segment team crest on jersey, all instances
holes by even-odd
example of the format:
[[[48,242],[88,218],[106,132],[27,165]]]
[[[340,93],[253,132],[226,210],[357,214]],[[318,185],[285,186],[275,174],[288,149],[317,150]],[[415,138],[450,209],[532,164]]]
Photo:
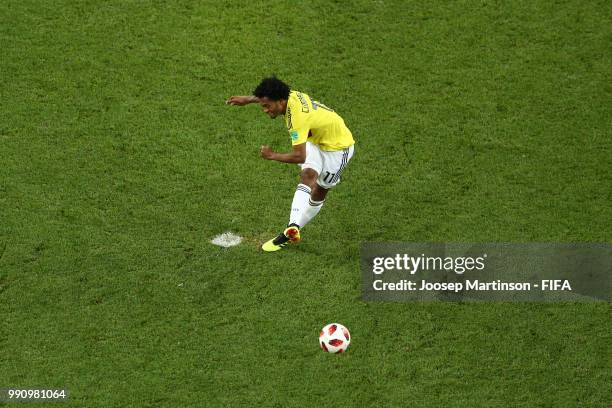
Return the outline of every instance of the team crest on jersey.
[[[294,130],[290,132],[290,136],[292,141],[297,141],[299,136],[297,131],[295,130]]]

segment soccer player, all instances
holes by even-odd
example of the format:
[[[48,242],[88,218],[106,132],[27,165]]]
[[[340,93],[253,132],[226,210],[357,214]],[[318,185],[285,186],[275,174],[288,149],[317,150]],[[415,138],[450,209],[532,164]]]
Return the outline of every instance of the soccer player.
[[[307,94],[292,89],[276,77],[264,78],[250,96],[231,96],[225,103],[240,106],[258,102],[264,112],[272,119],[282,115],[289,133],[293,149],[287,153],[278,153],[266,145],[261,146],[260,154],[264,159],[297,164],[301,167],[300,180],[294,195],[287,227],[281,234],[263,244],[262,249],[267,252],[277,251],[291,242],[296,243],[301,240],[300,230],[319,213],[324,203],[328,190],[338,184],[342,174],[353,155],[355,143],[351,133],[340,116],[332,109],[314,100]]]

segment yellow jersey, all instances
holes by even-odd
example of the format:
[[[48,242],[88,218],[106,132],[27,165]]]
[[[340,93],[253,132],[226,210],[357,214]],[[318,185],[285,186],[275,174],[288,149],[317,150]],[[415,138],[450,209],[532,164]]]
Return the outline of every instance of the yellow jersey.
[[[291,91],[287,102],[287,106],[285,116],[285,120],[291,139],[293,145],[297,145],[302,144],[308,141],[318,145],[322,150],[329,151],[336,151],[344,149],[354,144],[354,140],[350,131],[346,126],[343,119],[334,111],[328,107],[316,101],[314,101],[306,94],[296,91]]]

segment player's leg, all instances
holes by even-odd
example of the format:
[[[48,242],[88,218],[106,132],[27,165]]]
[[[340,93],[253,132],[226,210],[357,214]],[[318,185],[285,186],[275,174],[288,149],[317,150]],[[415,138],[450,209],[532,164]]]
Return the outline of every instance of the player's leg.
[[[307,206],[301,211],[300,216],[296,223],[301,229],[309,222],[319,213],[322,208],[325,201],[325,198],[329,189],[325,188],[321,186],[316,182],[312,189],[309,201]]]
[[[316,202],[324,201],[326,196],[329,189],[324,188],[317,184],[314,185],[316,186],[312,189],[311,198],[312,201],[318,201]]]
[[[322,159],[318,149],[311,143],[307,141],[306,150],[306,158],[305,163],[301,164],[300,182],[296,188],[293,199],[287,228],[275,238],[265,243],[261,248],[265,251],[272,252],[280,249],[290,242],[299,242],[301,238],[299,221],[301,213],[308,207],[313,188],[316,184],[322,164]]]
[[[299,230],[302,226],[300,220],[302,213],[308,208],[311,201],[312,190],[316,188],[318,179],[323,165],[323,158],[320,149],[316,145],[306,141],[306,155],[305,162],[301,164],[300,181],[296,190],[292,204],[288,226],[284,233],[292,242],[299,242],[301,238]]]
[[[299,217],[302,210],[307,206],[311,196],[313,187],[316,186],[316,181],[318,177],[318,172],[312,168],[304,168],[300,174],[300,182],[296,189],[292,202],[288,225],[294,224],[298,224]]]
[[[310,167],[304,167],[300,174],[300,183],[297,188],[293,199],[289,221],[287,228],[283,231],[283,235],[292,242],[296,243],[301,240],[300,229],[303,226],[300,222],[304,212],[308,209],[311,203],[312,192],[318,188],[317,181],[319,174],[316,170]]]
[[[307,186],[312,189],[312,188],[316,186],[316,182],[319,176],[319,173],[315,169],[307,167],[308,168],[303,168],[303,169],[300,174],[300,183]]]
[[[340,182],[340,176],[348,164],[352,157],[354,152],[354,146],[339,151],[327,152],[321,152],[323,163],[321,167],[321,171],[315,185],[312,187],[310,199],[307,207],[300,213],[300,217],[297,222],[300,228],[305,226],[309,222],[320,212],[325,202],[326,195],[329,190]]]

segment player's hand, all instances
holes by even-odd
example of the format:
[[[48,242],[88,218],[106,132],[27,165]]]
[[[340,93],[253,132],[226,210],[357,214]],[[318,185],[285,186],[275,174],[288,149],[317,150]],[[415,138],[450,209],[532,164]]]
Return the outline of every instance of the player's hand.
[[[231,96],[231,97],[227,99],[225,103],[229,105],[234,105],[243,106],[248,104],[252,102],[252,97],[250,96]]]
[[[260,153],[261,157],[268,160],[272,160],[273,154],[274,156],[274,152],[269,145],[264,145],[262,147],[261,145]]]

